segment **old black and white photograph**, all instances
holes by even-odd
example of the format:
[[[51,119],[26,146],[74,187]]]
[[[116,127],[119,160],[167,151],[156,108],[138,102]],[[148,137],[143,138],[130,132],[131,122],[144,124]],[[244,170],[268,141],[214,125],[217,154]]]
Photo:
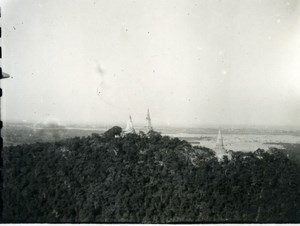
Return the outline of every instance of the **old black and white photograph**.
[[[1,103],[2,139],[0,223],[135,223],[143,224],[240,223],[300,223],[300,0],[1,0]]]

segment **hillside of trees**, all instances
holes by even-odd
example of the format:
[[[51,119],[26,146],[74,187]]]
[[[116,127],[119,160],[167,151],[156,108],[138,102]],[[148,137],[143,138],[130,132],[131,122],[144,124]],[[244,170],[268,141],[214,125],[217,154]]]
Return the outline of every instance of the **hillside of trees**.
[[[234,152],[231,160],[218,161],[213,151],[203,147],[192,147],[188,142],[166,136],[162,136],[157,132],[133,134],[129,134],[125,136],[114,136],[121,133],[121,128],[115,127],[101,135],[96,134],[86,137],[77,137],[50,143],[39,143],[5,147],[3,151],[3,186],[2,197],[4,207],[2,221],[7,222],[134,222],[142,223],[207,222],[300,222],[300,164],[287,156],[285,152],[275,149],[269,151],[259,150],[250,153]]]

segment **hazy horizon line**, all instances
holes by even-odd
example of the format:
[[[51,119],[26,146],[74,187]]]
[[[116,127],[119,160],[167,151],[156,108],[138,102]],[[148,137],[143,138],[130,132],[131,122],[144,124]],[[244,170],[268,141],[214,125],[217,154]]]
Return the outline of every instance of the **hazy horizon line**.
[[[300,125],[279,125],[247,124],[215,124],[211,123],[195,124],[184,124],[186,125],[180,124],[163,123],[155,124],[154,122],[153,127],[162,128],[164,127],[169,128],[190,128],[194,129],[199,128],[199,129],[204,128],[219,129],[217,128],[226,129],[234,128],[237,129],[246,129],[257,128],[264,129],[262,128],[269,129],[295,129],[300,130]],[[82,127],[86,126],[91,127],[111,127],[116,126],[125,127],[127,122],[117,122],[113,123],[109,122],[108,123],[98,122],[59,122],[54,121],[46,122],[26,120],[6,120],[2,123],[4,128],[6,123],[13,123],[18,124],[16,123],[33,124],[45,124],[43,125],[51,124],[55,124],[61,126],[77,126]],[[134,123],[134,127],[140,128],[143,127],[147,127],[147,123]]]

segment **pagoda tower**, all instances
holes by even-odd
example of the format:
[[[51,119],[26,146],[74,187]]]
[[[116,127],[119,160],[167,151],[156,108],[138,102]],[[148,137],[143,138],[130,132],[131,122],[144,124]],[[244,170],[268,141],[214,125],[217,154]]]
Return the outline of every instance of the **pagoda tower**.
[[[220,159],[225,155],[227,155],[226,150],[224,147],[222,133],[221,134],[221,129],[219,129],[217,140],[214,151],[216,152],[216,156]]]
[[[150,113],[148,108],[147,113],[147,115],[146,120],[148,124],[147,127],[147,132],[153,131],[153,128],[151,122]]]
[[[124,129],[124,133],[127,134],[131,133],[135,133],[135,128],[134,130],[132,119],[130,114],[129,117],[129,118],[127,122],[126,128]]]

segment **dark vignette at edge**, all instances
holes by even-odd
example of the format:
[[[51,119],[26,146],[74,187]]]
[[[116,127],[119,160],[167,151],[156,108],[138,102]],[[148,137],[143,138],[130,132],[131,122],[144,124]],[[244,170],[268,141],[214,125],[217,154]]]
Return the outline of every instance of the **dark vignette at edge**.
[[[3,203],[2,193],[3,189],[3,173],[2,175],[3,169],[3,159],[2,155],[3,145],[3,141],[1,133],[2,132],[3,124],[1,116],[1,113],[0,115],[0,157],[1,155],[0,164],[0,200],[0,222],[2,221]],[[0,67],[0,79],[2,79],[3,78],[2,73],[2,64]],[[2,59],[2,48],[0,45],[0,59]],[[0,38],[2,38],[2,29],[0,25]],[[0,100],[2,97],[2,88],[0,88]],[[0,20],[1,18],[1,7],[0,9]],[[0,102],[0,112],[1,110],[1,100]]]

